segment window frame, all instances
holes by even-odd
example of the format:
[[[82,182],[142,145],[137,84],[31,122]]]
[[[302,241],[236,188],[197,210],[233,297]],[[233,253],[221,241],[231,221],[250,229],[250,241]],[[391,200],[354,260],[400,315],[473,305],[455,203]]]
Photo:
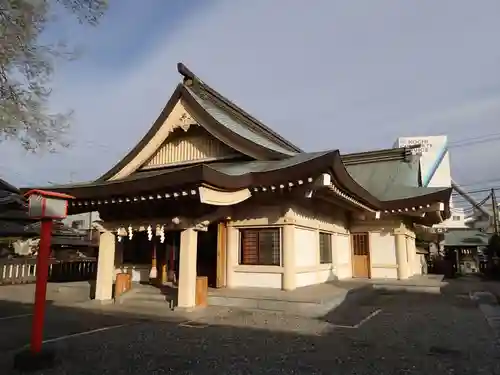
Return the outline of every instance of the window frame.
[[[319,231],[318,236],[318,246],[319,258],[319,262],[321,265],[326,264],[332,264],[333,262],[333,237],[332,233],[327,232],[323,231]],[[327,236],[328,240],[327,243],[329,247],[328,255],[329,254],[327,261],[326,259],[326,262],[323,258],[322,244],[323,244],[322,240],[322,236]]]
[[[251,228],[239,228],[239,244],[238,261],[238,265],[245,266],[255,266],[278,267],[282,267],[282,231],[280,227],[253,227]],[[261,247],[260,234],[264,232],[272,232],[277,233],[278,239],[278,262],[268,263],[262,262],[262,256],[260,255]],[[243,254],[244,248],[244,240],[245,232],[256,232],[257,238],[257,262],[255,263],[244,262],[244,258]],[[267,257],[274,258],[273,253],[272,255],[273,248],[270,248],[271,253]]]

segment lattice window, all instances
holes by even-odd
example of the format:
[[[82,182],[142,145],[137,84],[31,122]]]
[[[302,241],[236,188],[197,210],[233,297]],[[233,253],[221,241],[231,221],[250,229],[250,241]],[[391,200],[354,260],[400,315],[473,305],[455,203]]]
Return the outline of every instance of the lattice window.
[[[240,256],[240,264],[245,265],[280,265],[280,232],[279,228],[261,228],[257,229],[246,229],[240,230],[241,237]]]
[[[319,235],[319,244],[320,258],[320,262],[321,264],[325,264],[332,263],[332,235],[329,233],[320,232]]]

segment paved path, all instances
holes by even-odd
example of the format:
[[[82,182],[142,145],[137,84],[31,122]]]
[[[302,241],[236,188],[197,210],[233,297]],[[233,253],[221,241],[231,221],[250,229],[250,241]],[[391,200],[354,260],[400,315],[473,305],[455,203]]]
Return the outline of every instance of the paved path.
[[[106,315],[88,310],[51,307],[48,313],[46,337],[56,339],[50,345],[57,349],[61,361],[58,367],[42,373],[49,375],[54,374],[90,375],[99,374],[201,374],[205,375],[244,374],[420,374],[431,375],[438,374],[489,375],[500,374],[500,354],[496,348],[493,333],[479,308],[462,289],[458,288],[443,295],[405,294],[376,292],[367,299],[342,306],[322,319],[312,319],[288,316],[282,314],[209,309],[205,314],[199,314],[194,323],[182,322],[166,315],[163,320],[141,320],[129,315]],[[12,351],[27,340],[29,331],[29,317],[20,317],[16,319],[0,321],[0,348],[0,374],[17,374],[11,370]],[[63,336],[89,331],[94,333],[69,337]],[[103,327],[111,328],[103,331],[93,331]]]

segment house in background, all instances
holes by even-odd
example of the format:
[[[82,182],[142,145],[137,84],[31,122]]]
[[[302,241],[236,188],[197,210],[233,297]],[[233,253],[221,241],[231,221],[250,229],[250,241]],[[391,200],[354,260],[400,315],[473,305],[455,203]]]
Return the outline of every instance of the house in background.
[[[36,234],[27,226],[34,221],[28,216],[28,206],[26,201],[18,189],[0,178],[0,239],[5,239],[9,240],[5,243],[0,244],[0,247],[4,247],[10,245],[10,241],[9,237],[29,237]],[[8,254],[8,252],[0,251],[0,253]]]
[[[481,261],[485,261],[485,255],[483,251],[488,245],[491,235],[485,233],[476,229],[464,229],[460,230],[451,230],[444,235],[444,245],[445,257],[449,259],[454,265],[455,271],[456,271],[462,274],[470,274],[479,272],[481,268],[480,265]]]
[[[92,211],[90,212],[80,213],[68,216],[61,221],[66,227],[70,228],[75,232],[79,233],[83,239],[87,240],[93,247],[97,242],[98,244],[99,236],[98,224],[101,220],[98,211]]]
[[[418,170],[410,148],[401,148],[343,155],[337,150],[307,153],[291,143],[210,87],[180,63],[178,69],[183,78],[158,118],[143,139],[120,161],[101,177],[91,183],[50,187],[52,191],[64,192],[77,198],[70,204],[70,214],[98,211],[102,222],[97,275],[96,300],[111,300],[113,280],[117,272],[130,272],[135,281],[146,281],[152,276],[162,278],[170,273],[150,271],[167,269],[178,275],[178,303],[181,308],[195,306],[196,275],[207,276],[211,286],[232,288],[245,287],[278,288],[288,290],[336,279],[363,278],[382,278],[405,279],[422,271],[415,244],[416,229],[439,223],[450,216],[449,206],[451,191],[449,187],[422,187],[418,180]]]

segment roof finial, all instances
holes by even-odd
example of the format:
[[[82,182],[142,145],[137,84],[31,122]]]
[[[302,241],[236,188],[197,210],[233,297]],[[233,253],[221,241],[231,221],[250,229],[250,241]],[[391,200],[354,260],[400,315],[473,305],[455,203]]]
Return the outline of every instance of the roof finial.
[[[179,73],[183,76],[185,81],[188,80],[195,80],[196,78],[195,74],[188,69],[183,63],[179,62],[177,65],[177,69]]]

